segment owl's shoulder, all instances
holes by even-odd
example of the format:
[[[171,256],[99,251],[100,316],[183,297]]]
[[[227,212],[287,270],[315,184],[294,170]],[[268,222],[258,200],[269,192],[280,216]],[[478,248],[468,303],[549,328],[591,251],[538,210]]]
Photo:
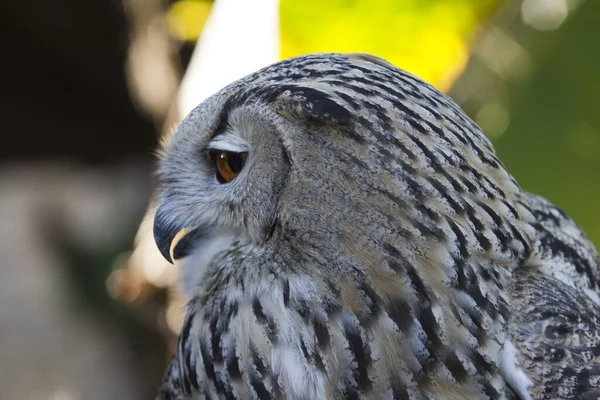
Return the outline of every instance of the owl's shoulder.
[[[513,320],[510,325],[515,344],[520,354],[520,364],[534,383],[532,390],[532,398],[573,398],[584,399],[600,397],[600,315],[598,255],[594,247],[574,221],[557,207],[540,197],[527,194],[529,208],[535,218],[534,224],[535,236],[530,257],[514,274],[514,284],[512,292],[512,312]]]

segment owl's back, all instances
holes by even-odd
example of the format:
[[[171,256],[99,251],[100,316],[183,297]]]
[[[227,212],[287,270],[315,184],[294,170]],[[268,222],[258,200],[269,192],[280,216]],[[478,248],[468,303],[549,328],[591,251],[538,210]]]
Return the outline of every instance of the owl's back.
[[[532,224],[536,231],[536,239],[532,247],[530,256],[523,266],[515,270],[512,307],[513,320],[509,325],[512,332],[514,344],[520,352],[521,366],[533,382],[530,392],[533,399],[596,399],[600,397],[600,303],[598,293],[598,257],[597,252],[578,227],[566,214],[550,203],[536,196],[526,195],[529,208],[537,221]]]

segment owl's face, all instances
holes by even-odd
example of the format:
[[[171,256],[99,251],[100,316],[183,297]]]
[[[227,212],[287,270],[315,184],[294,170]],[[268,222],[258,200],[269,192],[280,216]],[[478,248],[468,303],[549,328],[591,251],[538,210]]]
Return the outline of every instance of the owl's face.
[[[219,251],[228,249],[234,240],[253,248],[264,246],[271,236],[280,210],[278,204],[291,168],[276,121],[278,116],[272,111],[257,104],[248,104],[227,110],[218,97],[201,105],[183,122],[164,148],[159,172],[162,185],[160,192],[154,230],[156,242],[163,255],[170,261],[194,254],[190,269],[198,270],[204,268]]]

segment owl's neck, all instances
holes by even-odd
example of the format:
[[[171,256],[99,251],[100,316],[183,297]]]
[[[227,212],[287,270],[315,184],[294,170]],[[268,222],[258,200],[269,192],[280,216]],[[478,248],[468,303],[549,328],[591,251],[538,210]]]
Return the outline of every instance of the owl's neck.
[[[474,280],[472,292],[468,297],[452,287],[452,281],[432,282],[430,272],[416,267],[421,260],[401,266],[391,275],[387,269],[363,270],[361,274],[331,275],[320,273],[308,274],[308,266],[284,264],[283,259],[255,259],[256,255],[240,247],[223,254],[220,261],[204,268],[189,307],[189,314],[181,334],[179,362],[183,370],[196,371],[198,387],[206,388],[214,394],[229,390],[245,399],[263,390],[274,395],[285,393],[297,398],[332,398],[358,392],[370,396],[401,392],[440,398],[449,389],[466,399],[476,398],[483,393],[504,393],[507,385],[502,372],[502,350],[506,342],[504,300],[498,287]],[[407,282],[419,290],[405,291]],[[486,268],[480,264],[468,268]],[[483,271],[473,270],[474,275]]]

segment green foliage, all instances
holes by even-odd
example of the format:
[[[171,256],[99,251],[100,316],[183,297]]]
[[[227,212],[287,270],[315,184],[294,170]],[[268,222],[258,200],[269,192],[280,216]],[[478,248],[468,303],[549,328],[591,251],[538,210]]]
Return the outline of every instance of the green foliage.
[[[600,1],[587,1],[575,15],[557,34],[553,46],[542,54],[536,54],[535,49],[530,49],[540,67],[530,82],[511,88],[511,98],[518,98],[518,109],[512,111],[513,117],[507,131],[494,142],[500,157],[524,189],[545,196],[563,209],[580,224],[596,246],[600,246],[600,114],[598,97],[600,93],[600,53],[598,45],[598,27],[600,23]]]

